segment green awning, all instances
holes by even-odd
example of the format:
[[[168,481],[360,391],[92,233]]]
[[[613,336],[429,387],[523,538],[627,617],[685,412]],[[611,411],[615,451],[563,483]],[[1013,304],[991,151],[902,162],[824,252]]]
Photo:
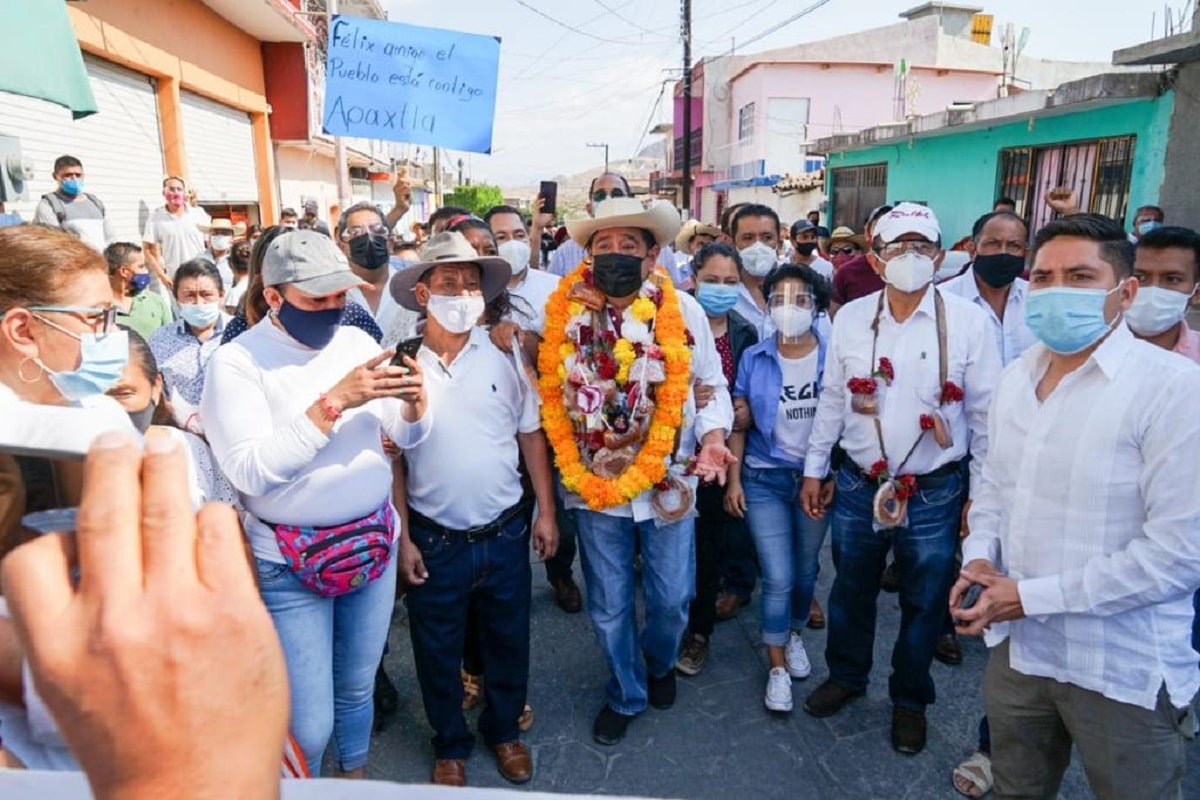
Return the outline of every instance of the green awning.
[[[96,113],[98,109],[64,0],[0,0],[0,31],[6,32],[0,50],[0,91],[37,98],[68,108],[76,119]]]

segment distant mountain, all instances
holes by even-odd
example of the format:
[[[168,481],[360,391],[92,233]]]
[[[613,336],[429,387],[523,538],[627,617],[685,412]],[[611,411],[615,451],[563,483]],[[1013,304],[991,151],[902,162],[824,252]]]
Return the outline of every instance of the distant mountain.
[[[665,162],[662,156],[662,145],[645,147],[637,158],[609,162],[609,170],[625,175],[635,193],[642,194],[648,191],[650,173],[664,169]],[[553,176],[549,179],[559,183],[558,194],[560,209],[580,210],[586,205],[588,189],[592,180],[604,170],[604,164],[598,164],[583,171],[571,174]],[[502,187],[505,198],[525,200],[537,195],[537,185],[518,185]]]

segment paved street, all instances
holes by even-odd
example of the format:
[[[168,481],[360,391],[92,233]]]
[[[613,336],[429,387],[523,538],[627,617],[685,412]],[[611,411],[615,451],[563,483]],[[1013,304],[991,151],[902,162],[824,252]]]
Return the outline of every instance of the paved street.
[[[757,602],[746,608],[736,620],[718,624],[708,668],[697,678],[679,678],[679,700],[671,711],[648,710],[631,725],[626,740],[615,748],[600,747],[591,738],[591,723],[603,700],[604,666],[585,612],[569,617],[553,605],[541,568],[535,566],[531,700],[537,716],[533,730],[523,737],[534,753],[535,777],[528,787],[539,791],[728,800],[735,798],[957,798],[948,778],[951,767],[971,751],[981,708],[980,685],[987,652],[980,641],[964,641],[965,665],[955,668],[933,664],[940,701],[929,710],[929,745],[922,754],[911,758],[894,753],[889,744],[890,710],[886,686],[891,645],[900,619],[896,595],[881,596],[875,667],[869,692],[835,717],[819,721],[801,710],[802,699],[827,675],[823,658],[824,630],[805,634],[815,673],[806,681],[794,683],[795,712],[773,717],[761,704],[767,664],[758,640]],[[371,778],[420,783],[428,780],[433,755],[413,668],[403,603],[397,609],[388,667],[401,692],[401,711],[372,742]],[[505,786],[490,754],[480,744],[468,765],[468,781],[475,786]],[[1200,797],[1200,748],[1191,746],[1184,797]],[[1064,798],[1090,798],[1081,769],[1073,765],[1060,796]],[[818,595],[827,599],[833,573],[826,544]]]

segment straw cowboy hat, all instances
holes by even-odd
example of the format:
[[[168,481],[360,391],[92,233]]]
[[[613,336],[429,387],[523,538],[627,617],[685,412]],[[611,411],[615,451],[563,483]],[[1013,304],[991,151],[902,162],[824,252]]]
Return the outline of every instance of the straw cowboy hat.
[[[241,237],[245,235],[248,226],[243,222],[239,222],[235,224],[228,218],[213,218],[208,224],[203,223],[196,225],[202,233],[210,233],[214,231],[227,230],[231,231],[235,237]]]
[[[391,280],[390,289],[393,298],[404,308],[418,312],[425,310],[417,302],[413,289],[425,274],[440,264],[474,264],[480,267],[482,290],[485,302],[489,302],[505,290],[512,276],[511,267],[507,261],[498,257],[480,257],[464,236],[458,232],[445,231],[432,237],[421,252],[421,261],[397,272]]]
[[[830,245],[831,247],[840,241],[849,241],[855,244],[862,250],[867,250],[868,248],[865,238],[862,234],[857,234],[850,228],[846,226],[839,226],[832,231],[830,239]]]
[[[659,246],[669,244],[681,228],[680,215],[673,205],[664,201],[654,201],[646,208],[639,199],[628,197],[614,197],[596,204],[594,217],[567,221],[566,226],[571,238],[581,246],[586,247],[594,234],[603,229],[624,227],[645,229],[651,232]]]
[[[674,239],[674,247],[676,251],[683,252],[695,237],[699,235],[706,235],[715,238],[721,234],[721,230],[716,227],[702,223],[697,220],[687,220]]]

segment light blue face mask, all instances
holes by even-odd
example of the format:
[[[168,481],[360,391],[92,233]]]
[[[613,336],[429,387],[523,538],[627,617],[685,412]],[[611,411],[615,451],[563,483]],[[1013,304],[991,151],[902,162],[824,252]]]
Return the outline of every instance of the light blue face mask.
[[[696,299],[708,316],[718,317],[723,316],[735,307],[739,294],[739,285],[732,285],[709,283],[699,283],[696,290]]]
[[[187,324],[194,328],[204,330],[216,322],[220,314],[220,306],[217,302],[208,304],[179,304],[180,315]]]
[[[128,361],[129,355],[128,333],[124,331],[111,331],[100,336],[94,333],[77,334],[35,313],[37,320],[79,341],[81,350],[81,364],[75,371],[55,372],[39,359],[34,360],[46,373],[50,381],[64,398],[71,402],[77,402],[86,398],[103,394],[118,382]]]
[[[1162,227],[1162,223],[1157,220],[1149,219],[1151,220],[1144,220],[1136,225],[1136,230],[1139,235],[1145,235]]]
[[[1064,355],[1077,353],[1091,346],[1116,327],[1121,318],[1118,314],[1111,323],[1105,320],[1104,308],[1107,297],[1120,289],[1123,281],[1112,290],[1094,289],[1051,288],[1029,291],[1026,298],[1025,317],[1028,327],[1051,351]]]

